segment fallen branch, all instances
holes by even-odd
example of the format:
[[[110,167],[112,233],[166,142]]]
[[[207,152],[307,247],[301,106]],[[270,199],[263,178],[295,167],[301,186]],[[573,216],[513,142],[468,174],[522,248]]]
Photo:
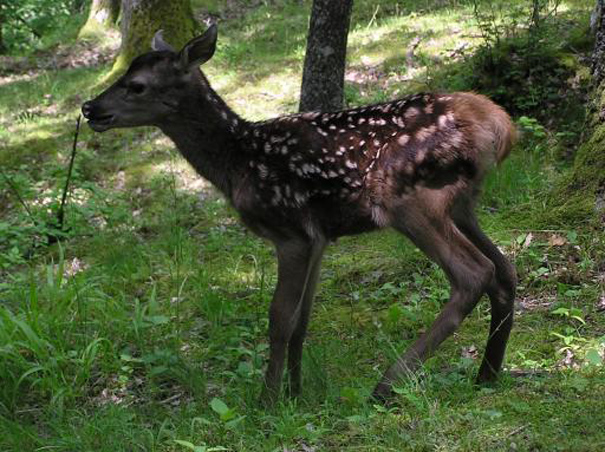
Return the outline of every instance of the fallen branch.
[[[59,231],[63,231],[65,206],[67,198],[67,195],[71,179],[72,173],[76,152],[81,120],[81,115],[78,115],[74,137],[69,165],[66,179],[63,191],[61,203],[57,215],[58,227]]]
[[[411,42],[406,52],[406,64],[408,68],[410,68],[414,66],[414,53],[417,48],[420,44],[422,40],[422,38],[418,36],[411,41]]]

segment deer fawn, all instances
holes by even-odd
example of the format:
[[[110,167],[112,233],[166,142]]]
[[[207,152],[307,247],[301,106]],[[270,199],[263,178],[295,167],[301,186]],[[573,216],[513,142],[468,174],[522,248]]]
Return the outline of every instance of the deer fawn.
[[[473,210],[482,180],[492,164],[501,162],[510,151],[516,132],[506,112],[483,96],[471,93],[421,94],[382,104],[329,113],[316,112],[297,114],[257,123],[247,122],[234,113],[211,87],[198,67],[210,59],[216,50],[217,29],[214,24],[201,36],[194,39],[177,52],[157,33],[152,42],[153,51],[135,58],[125,75],[99,96],[83,105],[82,110],[92,129],[99,132],[118,127],[157,126],[172,140],[190,164],[226,196],[250,230],[274,243],[278,261],[278,281],[269,314],[270,354],[262,400],[271,404],[279,395],[287,349],[290,394],[298,395],[301,388],[301,355],[322,256],[327,243],[340,237],[390,226],[401,232],[443,269],[451,284],[450,299],[431,327],[388,369],[372,394],[381,401],[390,397],[393,381],[415,370],[460,324],[486,292],[491,301],[491,324],[484,357],[478,375],[479,382],[497,378],[512,325],[516,280],[514,268],[481,230]]]

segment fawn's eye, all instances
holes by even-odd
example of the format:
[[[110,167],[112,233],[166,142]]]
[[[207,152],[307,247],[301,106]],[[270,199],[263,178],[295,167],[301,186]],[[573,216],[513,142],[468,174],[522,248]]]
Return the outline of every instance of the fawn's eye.
[[[133,82],[128,85],[128,90],[130,93],[137,94],[141,94],[145,91],[146,87],[143,83]]]

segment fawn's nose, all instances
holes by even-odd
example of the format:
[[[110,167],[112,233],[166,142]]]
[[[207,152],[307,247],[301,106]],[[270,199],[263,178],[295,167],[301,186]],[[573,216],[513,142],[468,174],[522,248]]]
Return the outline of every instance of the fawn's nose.
[[[82,106],[81,110],[84,117],[88,119],[90,117],[92,109],[91,103],[90,101],[86,101]]]

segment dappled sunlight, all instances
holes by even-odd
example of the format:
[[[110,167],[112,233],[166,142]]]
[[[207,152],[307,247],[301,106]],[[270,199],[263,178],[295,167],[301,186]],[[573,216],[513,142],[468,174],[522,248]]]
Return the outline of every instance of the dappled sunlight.
[[[147,173],[148,177],[163,175],[170,177],[174,177],[175,182],[178,189],[192,194],[197,193],[202,193],[214,190],[209,182],[199,176],[191,166],[183,159],[176,156],[175,157],[149,166]]]

